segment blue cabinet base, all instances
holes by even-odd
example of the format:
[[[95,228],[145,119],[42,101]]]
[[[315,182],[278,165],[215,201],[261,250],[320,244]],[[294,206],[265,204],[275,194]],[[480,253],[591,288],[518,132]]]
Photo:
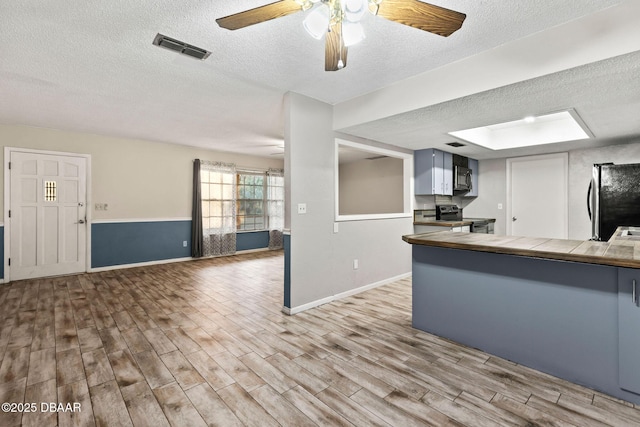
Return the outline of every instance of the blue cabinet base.
[[[640,405],[640,395],[621,390],[618,379],[618,269],[613,267],[450,249],[413,245],[413,326],[417,328],[538,370]]]

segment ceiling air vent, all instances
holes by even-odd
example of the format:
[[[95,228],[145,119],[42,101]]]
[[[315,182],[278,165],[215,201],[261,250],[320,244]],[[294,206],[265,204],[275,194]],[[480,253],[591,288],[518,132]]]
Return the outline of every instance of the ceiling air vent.
[[[202,60],[206,59],[212,53],[201,48],[196,47],[158,33],[154,39],[153,44],[167,49],[181,53],[188,56],[196,58]]]
[[[450,142],[445,144],[456,148],[465,146],[466,145],[458,142]]]

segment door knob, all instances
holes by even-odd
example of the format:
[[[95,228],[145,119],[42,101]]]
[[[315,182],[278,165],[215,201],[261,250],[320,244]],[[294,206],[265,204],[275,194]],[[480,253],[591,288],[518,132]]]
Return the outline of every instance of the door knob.
[[[514,223],[517,219],[517,217],[515,216],[514,217],[513,215],[512,220]]]
[[[85,220],[84,219],[80,219],[80,221],[79,219],[77,223],[76,221],[76,224],[84,224],[85,222]]]

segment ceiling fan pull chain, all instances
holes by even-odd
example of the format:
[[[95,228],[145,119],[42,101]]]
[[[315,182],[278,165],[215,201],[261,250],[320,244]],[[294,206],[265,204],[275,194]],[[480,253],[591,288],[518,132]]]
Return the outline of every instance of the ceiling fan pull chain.
[[[341,25],[340,30],[340,43],[338,48],[339,54],[339,60],[337,64],[337,68],[340,69],[344,68],[344,63],[342,59],[342,51],[343,41],[342,28],[342,24],[339,25]]]

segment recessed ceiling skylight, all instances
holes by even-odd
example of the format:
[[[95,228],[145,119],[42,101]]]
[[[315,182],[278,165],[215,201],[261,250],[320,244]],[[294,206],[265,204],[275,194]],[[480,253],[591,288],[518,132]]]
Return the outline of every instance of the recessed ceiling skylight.
[[[582,121],[574,110],[568,110],[534,117],[530,115],[524,119],[487,126],[452,132],[448,134],[459,139],[494,150],[499,150],[540,145],[591,138],[593,135]]]

